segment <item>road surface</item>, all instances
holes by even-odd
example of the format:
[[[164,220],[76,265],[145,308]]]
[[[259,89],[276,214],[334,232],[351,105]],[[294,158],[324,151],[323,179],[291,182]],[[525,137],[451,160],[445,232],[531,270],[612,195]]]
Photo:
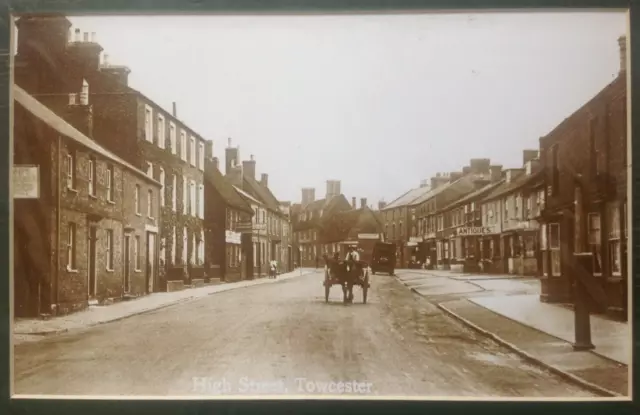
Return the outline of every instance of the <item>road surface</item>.
[[[329,304],[324,303],[323,274],[319,272],[277,283],[234,290],[81,331],[21,344],[15,347],[15,394],[194,396],[283,394],[290,395],[418,396],[499,397],[581,397],[593,395],[525,362],[520,358],[463,326],[389,276],[373,276],[368,304],[362,304],[360,288],[355,288],[355,304],[343,306],[340,287],[334,286]]]

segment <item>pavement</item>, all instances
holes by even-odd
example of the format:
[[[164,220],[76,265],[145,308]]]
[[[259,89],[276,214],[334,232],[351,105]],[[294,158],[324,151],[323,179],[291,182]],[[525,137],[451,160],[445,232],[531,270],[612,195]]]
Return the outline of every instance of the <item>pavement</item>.
[[[47,319],[18,319],[13,323],[14,344],[25,341],[35,341],[41,339],[45,335],[55,334],[89,327],[100,324],[116,321],[121,319],[148,312],[180,303],[197,299],[221,292],[264,284],[275,283],[292,278],[298,277],[316,271],[304,268],[280,275],[275,279],[265,277],[257,279],[211,285],[195,288],[187,288],[182,291],[155,293],[130,300],[102,306],[95,305],[76,313]]]
[[[547,398],[594,398],[596,394],[526,360],[517,354],[452,318],[435,305],[410,291],[393,276],[372,275],[367,304],[363,304],[361,290],[356,287],[354,304],[343,304],[340,287],[332,287],[328,304],[324,301],[323,270],[300,276],[205,296],[117,321],[45,337],[40,341],[14,345],[14,393],[20,395],[94,395],[121,399],[128,396],[221,397],[255,396],[286,397],[366,398],[370,396],[445,399],[450,396],[470,399]]]
[[[574,311],[560,305],[542,303],[539,299],[539,279],[517,276],[465,274],[446,271],[416,270],[401,270],[396,273],[398,278],[404,285],[425,298],[456,319],[510,349],[529,361],[554,372],[574,383],[582,385],[600,396],[630,396],[629,383],[630,372],[629,367],[631,352],[631,328],[629,324],[615,321],[598,315],[591,315],[592,340],[596,349],[589,351],[574,351],[572,345],[574,338]]]

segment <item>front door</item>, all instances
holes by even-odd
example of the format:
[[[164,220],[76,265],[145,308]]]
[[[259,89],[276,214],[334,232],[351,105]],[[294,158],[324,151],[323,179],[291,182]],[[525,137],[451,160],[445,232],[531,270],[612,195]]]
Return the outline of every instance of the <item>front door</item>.
[[[125,293],[130,293],[130,268],[131,270],[130,263],[130,235],[126,235],[124,241],[124,275],[123,288]]]
[[[95,298],[96,294],[96,243],[97,229],[93,226],[89,226],[88,245],[88,295],[90,299]]]
[[[146,253],[147,263],[146,285],[147,289],[147,293],[152,293],[154,290],[156,271],[155,262],[156,258],[155,253],[155,246],[156,234],[148,231],[147,236],[147,249]]]

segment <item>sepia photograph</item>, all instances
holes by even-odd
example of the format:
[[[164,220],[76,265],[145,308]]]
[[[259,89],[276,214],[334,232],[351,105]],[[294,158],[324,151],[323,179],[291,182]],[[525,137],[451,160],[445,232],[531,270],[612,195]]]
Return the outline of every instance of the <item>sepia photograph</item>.
[[[630,400],[632,343],[629,235],[631,182],[628,50],[629,16],[627,10],[612,10],[292,14],[109,15],[17,14],[12,16],[11,120],[12,158],[11,394],[13,398],[182,399]]]

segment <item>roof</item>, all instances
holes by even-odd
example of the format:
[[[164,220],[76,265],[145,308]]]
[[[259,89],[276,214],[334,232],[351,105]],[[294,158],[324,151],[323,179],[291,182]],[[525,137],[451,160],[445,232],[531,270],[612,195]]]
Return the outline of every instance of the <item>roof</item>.
[[[538,177],[536,175],[540,168],[533,172],[532,174],[528,175],[524,173],[518,176],[509,182],[503,181],[500,186],[495,188],[481,200],[484,202],[493,200],[502,196],[513,192],[523,187],[533,179]]]
[[[476,182],[482,180],[489,180],[489,174],[469,174],[464,176],[463,176],[456,180],[442,185],[423,195],[421,197],[414,201],[414,204],[420,204],[432,198],[446,190],[453,192],[451,197],[448,197],[444,203],[449,203],[457,198],[464,196],[469,192],[475,190]]]
[[[270,210],[277,213],[282,215],[282,211],[280,209],[280,203],[271,192],[267,187],[259,183],[253,178],[248,176],[244,176],[244,181],[248,186],[247,192],[253,194],[257,198]]]
[[[443,210],[451,209],[472,201],[476,199],[479,199],[483,197],[489,192],[495,188],[503,183],[503,180],[497,182],[491,183],[481,188],[466,195],[459,199],[444,207]]]
[[[82,133],[56,114],[46,106],[30,95],[26,91],[14,84],[13,89],[14,100],[34,116],[62,135],[71,139],[81,145],[101,156],[128,169],[147,181],[161,186],[162,184],[147,175],[147,174],[103,147],[93,140]]]
[[[263,205],[263,203],[256,199],[246,192],[236,186],[233,186],[233,187],[240,195],[242,197],[246,199],[250,202],[255,203],[261,205]]]
[[[204,179],[215,188],[227,205],[249,213],[253,213],[253,211],[243,198],[239,195],[231,184],[227,180],[217,168],[205,168]]]
[[[321,239],[327,242],[340,241],[345,240],[357,233],[377,233],[382,232],[382,224],[377,218],[374,212],[366,206],[362,208],[346,210],[324,218],[321,222]]]
[[[387,210],[405,206],[410,205],[415,203],[417,199],[423,196],[430,191],[430,187],[421,187],[412,189],[407,192],[384,207],[382,210]]]

